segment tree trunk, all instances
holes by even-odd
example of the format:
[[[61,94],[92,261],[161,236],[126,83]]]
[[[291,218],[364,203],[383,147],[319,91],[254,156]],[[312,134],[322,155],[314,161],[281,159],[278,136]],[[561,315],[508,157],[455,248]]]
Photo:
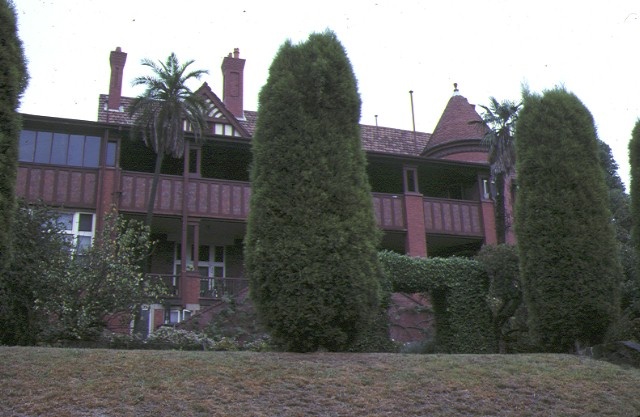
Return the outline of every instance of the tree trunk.
[[[158,152],[156,155],[156,160],[149,196],[145,221],[145,225],[151,229],[151,225],[154,213],[154,209],[162,163],[164,158],[164,152]],[[134,328],[133,330],[135,334],[144,335],[146,334],[146,329],[142,328],[143,323],[142,318],[141,305],[139,304],[134,307]],[[147,258],[143,264],[142,271],[144,275],[148,274],[150,267],[150,258]]]
[[[164,152],[158,152],[156,157],[155,168],[153,176],[150,190],[146,216],[145,221],[145,225],[151,228],[152,219],[153,219],[154,208],[157,191],[161,169],[162,164],[164,157]]]
[[[506,214],[505,205],[506,200],[505,197],[505,176],[503,172],[496,175],[496,186],[495,209],[496,230],[497,240],[497,244],[504,244],[506,241],[506,225],[505,212]]]

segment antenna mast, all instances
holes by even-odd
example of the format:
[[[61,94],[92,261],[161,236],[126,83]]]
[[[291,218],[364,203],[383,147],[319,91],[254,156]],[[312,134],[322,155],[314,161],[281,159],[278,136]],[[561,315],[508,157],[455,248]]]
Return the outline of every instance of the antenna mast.
[[[413,89],[408,92],[410,93],[411,107],[412,120],[413,128],[413,137],[414,145],[417,151],[418,146],[417,145],[416,131],[415,124],[414,106],[413,97]]]

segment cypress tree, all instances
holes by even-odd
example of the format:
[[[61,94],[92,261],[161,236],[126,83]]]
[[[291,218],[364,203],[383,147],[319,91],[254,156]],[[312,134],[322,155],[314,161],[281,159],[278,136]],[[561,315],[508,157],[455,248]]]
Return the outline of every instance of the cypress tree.
[[[17,34],[17,20],[14,5],[10,0],[0,0],[0,271],[8,266],[11,256],[12,224],[16,204],[15,189],[17,162],[18,139],[21,126],[21,120],[17,111],[20,98],[26,87],[28,78],[27,73],[26,63],[21,42]]]
[[[517,165],[519,192],[516,204],[516,227],[525,300],[529,313],[530,329],[540,348],[546,351],[563,352],[570,351],[583,344],[591,345],[601,342],[608,327],[616,319],[619,309],[619,286],[621,270],[608,202],[608,195],[604,175],[599,163],[597,138],[592,115],[576,96],[559,87],[539,95],[524,93],[524,105],[517,123]]]
[[[637,120],[632,132],[632,136],[629,145],[630,173],[630,194],[631,198],[632,238],[633,244],[637,252],[640,254],[640,120]]]
[[[259,115],[252,146],[253,158],[251,173],[252,188],[251,207],[246,238],[245,260],[250,282],[250,293],[259,315],[275,340],[289,351],[311,351],[323,348],[333,351],[347,350],[354,345],[379,311],[380,271],[377,259],[378,230],[374,218],[364,152],[361,147],[359,124],[361,103],[353,70],[344,49],[332,31],[310,35],[307,41],[296,45],[288,41],[281,46],[269,70],[269,77],[259,96]]]

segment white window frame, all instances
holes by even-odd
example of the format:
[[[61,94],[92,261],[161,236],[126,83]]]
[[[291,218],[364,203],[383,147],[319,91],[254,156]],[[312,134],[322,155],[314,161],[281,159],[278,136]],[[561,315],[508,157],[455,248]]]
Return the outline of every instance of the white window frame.
[[[198,268],[207,268],[207,273],[205,277],[211,278],[215,277],[218,278],[222,278],[226,277],[226,247],[222,245],[200,245],[201,248],[206,247],[209,252],[207,260],[198,260]],[[179,274],[181,269],[181,255],[179,249],[179,244],[177,241],[174,247],[174,275]],[[193,258],[194,248],[192,243],[190,249],[187,253],[187,270],[193,270],[194,266]],[[222,261],[215,262],[217,250],[222,250]],[[221,267],[222,271],[221,275],[215,275],[216,269]],[[199,253],[200,257],[203,254]]]
[[[187,309],[172,308],[169,310],[168,321],[164,324],[177,324],[182,322],[188,319],[192,316],[192,311]]]
[[[95,213],[87,212],[68,212],[62,211],[57,213],[56,221],[60,224],[65,225],[61,232],[71,237],[74,250],[78,250],[78,245],[81,237],[86,237],[90,238],[90,248],[93,244],[95,235],[96,223],[96,218]],[[81,215],[91,215],[91,231],[80,230],[80,221]],[[60,217],[71,215],[71,223],[64,221],[60,221]]]

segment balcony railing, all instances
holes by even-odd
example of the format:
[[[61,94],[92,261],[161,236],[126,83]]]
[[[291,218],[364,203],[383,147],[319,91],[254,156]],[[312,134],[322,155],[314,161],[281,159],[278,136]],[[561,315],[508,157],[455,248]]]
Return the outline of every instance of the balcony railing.
[[[16,187],[17,194],[31,201],[41,200],[48,204],[59,206],[95,208],[97,200],[98,169],[20,163],[18,169]],[[186,205],[188,215],[203,218],[215,218],[245,221],[248,215],[251,190],[250,183],[246,182],[199,178],[189,178]],[[481,202],[467,201],[424,197],[425,233],[472,236],[483,236]],[[122,211],[144,213],[153,174],[129,171],[123,171],[120,177],[120,196],[119,207]],[[406,230],[405,203],[403,194],[372,193],[373,205],[377,224],[384,230]],[[182,176],[161,175],[155,206],[155,213],[178,216],[182,214],[185,181]]]
[[[426,233],[431,233],[466,236],[483,236],[483,230],[481,206],[481,202],[432,198],[424,198],[424,206],[425,228]]]
[[[402,195],[387,194],[379,193],[373,193],[373,202],[375,215],[378,226],[384,229],[405,229],[406,227],[404,209],[404,200]]]
[[[236,297],[240,292],[248,287],[248,279],[244,278],[231,278],[227,277],[223,278],[219,277],[203,277],[200,281],[200,297],[203,298],[219,299]]]
[[[194,216],[243,220],[247,218],[251,188],[249,182],[219,180],[215,179],[190,178],[188,184],[186,207],[189,214]],[[121,178],[121,189],[120,210],[146,213],[147,200],[152,180],[152,174],[127,171],[123,171]],[[178,215],[182,213],[183,206],[184,186],[183,177],[179,176],[162,175],[159,181],[155,204],[155,212],[159,214]]]
[[[163,297],[180,297],[179,286],[179,275],[163,274],[150,273],[146,275],[146,279],[154,283],[159,283],[163,285],[166,289],[166,291],[163,295]]]
[[[425,233],[441,234],[465,236],[483,236],[483,230],[481,208],[480,202],[463,200],[459,200],[424,197],[423,202],[425,225]],[[378,226],[386,230],[406,230],[405,205],[403,195],[373,193],[373,200],[374,210]]]
[[[20,163],[17,170],[16,187],[17,195],[31,201],[42,201],[47,204],[91,208],[95,208],[96,202],[98,174],[98,169],[75,167]]]

